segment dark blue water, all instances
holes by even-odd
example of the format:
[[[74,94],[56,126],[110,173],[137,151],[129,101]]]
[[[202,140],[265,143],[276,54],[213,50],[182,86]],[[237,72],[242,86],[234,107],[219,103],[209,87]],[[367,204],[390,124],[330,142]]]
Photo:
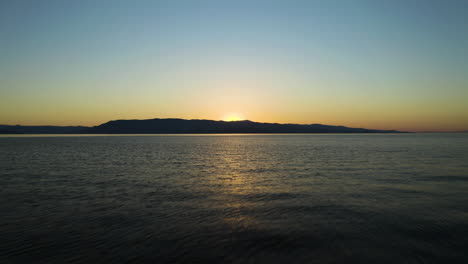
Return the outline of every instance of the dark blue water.
[[[0,263],[211,263],[468,263],[468,134],[329,135],[231,135],[209,136],[84,136],[50,137],[0,137]]]

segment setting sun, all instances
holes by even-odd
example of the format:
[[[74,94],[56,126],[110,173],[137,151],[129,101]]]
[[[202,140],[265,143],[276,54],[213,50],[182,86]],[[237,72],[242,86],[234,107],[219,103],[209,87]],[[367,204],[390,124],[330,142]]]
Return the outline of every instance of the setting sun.
[[[236,121],[245,120],[244,116],[238,113],[234,113],[233,112],[225,114],[222,120],[227,121]]]

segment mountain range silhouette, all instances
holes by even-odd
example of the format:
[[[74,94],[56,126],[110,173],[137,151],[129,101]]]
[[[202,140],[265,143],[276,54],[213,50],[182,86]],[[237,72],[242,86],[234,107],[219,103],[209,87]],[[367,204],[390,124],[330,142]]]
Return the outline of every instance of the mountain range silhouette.
[[[247,120],[239,121],[220,121],[197,119],[193,119],[189,120],[185,119],[171,118],[163,119],[155,118],[157,119],[135,120],[113,120],[97,126],[92,127],[74,126],[22,126],[0,125],[0,134],[71,134],[75,133],[80,134],[201,134],[224,133],[403,133],[395,130],[380,130],[316,124],[290,124],[268,123],[255,122]]]

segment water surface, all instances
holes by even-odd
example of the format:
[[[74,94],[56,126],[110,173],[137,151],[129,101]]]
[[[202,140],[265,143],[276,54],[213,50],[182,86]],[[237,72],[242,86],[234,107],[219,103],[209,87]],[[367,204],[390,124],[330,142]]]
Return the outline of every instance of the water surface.
[[[82,136],[0,136],[0,263],[80,263],[101,262],[209,263],[468,263],[468,134],[356,134],[348,135],[212,135]]]

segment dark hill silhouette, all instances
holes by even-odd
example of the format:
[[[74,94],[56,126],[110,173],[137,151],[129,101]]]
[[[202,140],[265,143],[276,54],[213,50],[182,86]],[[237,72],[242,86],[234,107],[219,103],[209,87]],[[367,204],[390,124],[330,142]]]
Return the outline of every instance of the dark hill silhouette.
[[[353,128],[342,126],[334,126],[318,124],[302,125],[304,124],[291,124],[263,123],[246,120],[242,121],[227,121],[172,119],[149,119],[147,120],[113,120],[95,127],[73,126],[40,126],[0,125],[0,134],[94,134],[187,134],[191,133],[195,134],[210,133],[402,133],[394,130],[378,130],[359,128]]]
[[[341,126],[335,126],[316,124],[305,125],[299,124],[258,123],[247,120],[241,121],[230,121],[196,120],[174,119],[149,119],[147,120],[115,120],[84,130],[83,133],[98,133],[121,134],[180,134],[191,133],[195,134],[204,133],[397,133],[400,131],[388,130],[376,130],[360,128],[352,128]]]

